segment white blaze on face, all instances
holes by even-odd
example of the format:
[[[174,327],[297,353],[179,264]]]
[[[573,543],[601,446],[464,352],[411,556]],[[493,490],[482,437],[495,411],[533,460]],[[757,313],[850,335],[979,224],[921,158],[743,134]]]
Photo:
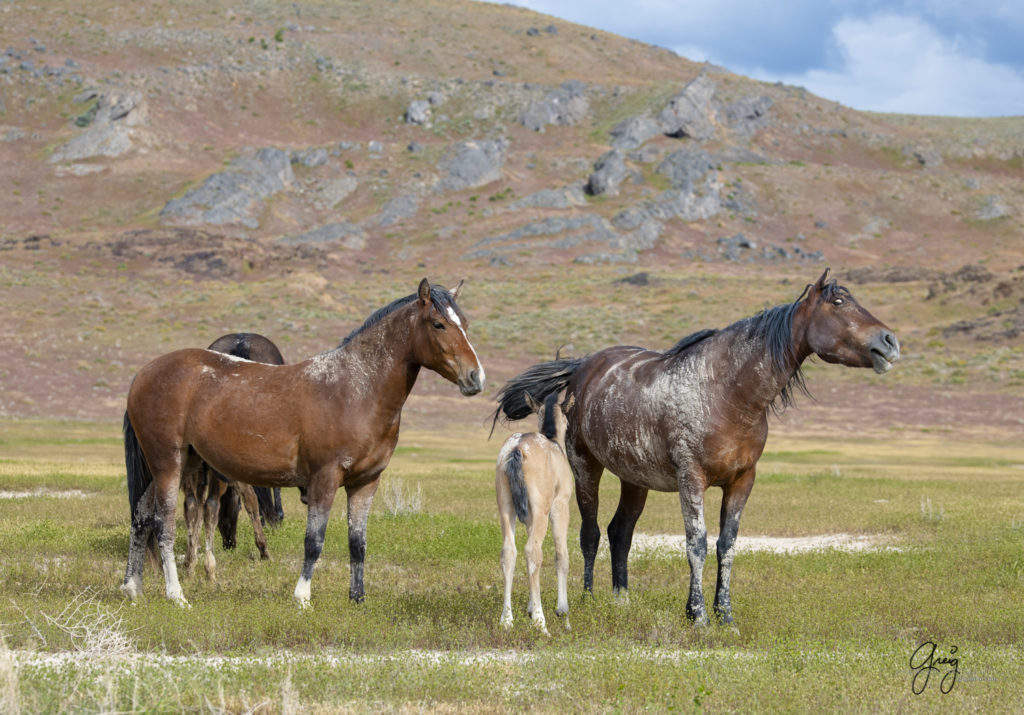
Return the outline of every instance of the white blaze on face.
[[[485,372],[474,348],[469,340],[461,321],[453,308],[449,305],[446,310],[449,321],[454,325],[459,328],[467,344],[472,352],[477,365],[481,385],[483,385],[485,380]]]

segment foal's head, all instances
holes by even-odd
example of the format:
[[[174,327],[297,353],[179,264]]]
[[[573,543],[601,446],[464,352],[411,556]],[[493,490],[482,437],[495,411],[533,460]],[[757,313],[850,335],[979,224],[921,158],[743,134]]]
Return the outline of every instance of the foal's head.
[[[557,391],[548,395],[542,404],[538,403],[529,393],[524,393],[524,398],[530,409],[538,415],[538,431],[545,437],[555,441],[564,446],[567,423],[567,415],[574,403],[575,395],[571,394],[565,402],[559,405],[558,400],[559,395]]]
[[[899,342],[889,328],[874,317],[856,301],[847,289],[837,285],[835,281],[826,281],[828,273],[827,268],[817,282],[809,287],[803,304],[797,309],[808,312],[806,338],[809,348],[826,362],[853,367],[871,367],[879,374],[891,369],[900,356]]]
[[[485,378],[485,371],[467,335],[468,321],[455,302],[462,288],[462,282],[450,292],[434,287],[424,277],[418,289],[412,339],[413,354],[419,364],[435,371],[445,378],[457,384],[464,395],[474,395],[482,390]],[[438,299],[439,292],[443,300]]]

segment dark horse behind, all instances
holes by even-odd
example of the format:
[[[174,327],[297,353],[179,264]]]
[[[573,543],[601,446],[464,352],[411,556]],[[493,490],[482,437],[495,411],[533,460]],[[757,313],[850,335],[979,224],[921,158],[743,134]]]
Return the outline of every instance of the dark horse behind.
[[[526,393],[536,401],[565,387],[576,403],[569,416],[566,446],[576,483],[576,496],[582,519],[580,541],[584,559],[584,588],[592,591],[594,562],[601,535],[597,521],[599,480],[605,468],[620,478],[621,500],[608,528],[613,588],[618,592],[627,590],[627,563],[633,532],[650,490],[679,492],[691,575],[686,615],[701,626],[709,621],[700,584],[707,548],[703,493],[712,485],[723,490],[717,546],[718,572],[714,609],[721,623],[732,623],[729,581],[740,517],[754,482],[756,465],[768,435],[768,411],[791,405],[795,390],[805,390],[800,365],[813,354],[828,362],[886,372],[899,357],[899,343],[891,331],[857,303],[847,289],[827,280],[828,269],[792,303],[777,306],[718,330],[694,332],[666,352],[623,346],[607,348],[587,357],[559,359],[531,367],[501,388],[494,418],[521,419],[527,415]]]
[[[358,602],[364,598],[363,573],[366,525],[372,498],[397,443],[402,408],[424,366],[452,382],[467,396],[481,392],[485,372],[467,336],[468,321],[455,302],[462,284],[451,292],[422,280],[416,292],[377,310],[335,349],[297,364],[271,365],[242,360],[207,350],[181,350],[158,357],[140,370],[129,389],[125,422],[126,461],[132,517],[130,544],[122,591],[132,600],[141,593],[145,545],[152,533],[158,542],[167,597],[186,606],[173,556],[176,497],[183,474],[198,468],[200,460],[233,480],[268,487],[307,487],[308,505],[304,563],[293,595],[303,607],[309,604],[312,573],[323,547],[330,512],[338,487],[346,489],[351,599]]]
[[[207,575],[211,580],[215,579],[216,562],[213,551],[214,527],[221,532],[224,549],[235,549],[240,502],[244,504],[252,525],[256,545],[262,559],[269,559],[263,525],[277,526],[283,518],[280,488],[255,487],[228,479],[202,462],[199,468],[183,478],[182,487],[185,494],[184,508],[188,537],[184,566],[187,574],[191,576],[198,558],[200,523],[205,524],[205,567]],[[224,335],[213,342],[207,349],[251,361],[281,366],[285,361],[280,351],[272,341],[259,334],[244,332]],[[156,557],[154,543],[152,557]]]

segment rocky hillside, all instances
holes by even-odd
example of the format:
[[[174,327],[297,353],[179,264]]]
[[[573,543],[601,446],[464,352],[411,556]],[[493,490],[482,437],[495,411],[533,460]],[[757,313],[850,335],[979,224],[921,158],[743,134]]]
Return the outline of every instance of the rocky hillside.
[[[229,330],[258,329],[289,345],[294,358],[323,349],[382,301],[410,291],[423,272],[438,280],[471,279],[482,340],[511,370],[567,342],[580,352],[623,340],[666,345],[689,328],[726,323],[770,303],[788,300],[828,265],[898,331],[909,349],[901,380],[910,385],[976,386],[1018,394],[1024,384],[1024,238],[1024,119],[962,120],[860,113],[791,86],[762,84],[642,43],[512,7],[456,0],[319,3],[90,3],[79,8],[43,0],[0,4],[0,333],[0,413],[62,414],[58,384],[100,400],[71,414],[114,412],[130,375],[146,358],[169,348],[204,343]],[[62,374],[35,389],[39,368]],[[541,315],[535,325],[511,315],[517,309]]]

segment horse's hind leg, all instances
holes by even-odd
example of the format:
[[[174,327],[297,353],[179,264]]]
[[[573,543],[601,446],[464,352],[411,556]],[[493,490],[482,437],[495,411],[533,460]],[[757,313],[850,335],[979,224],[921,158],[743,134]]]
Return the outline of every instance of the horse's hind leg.
[[[241,482],[235,482],[234,486],[243,503],[248,514],[254,531],[254,539],[262,560],[269,559],[265,534],[262,527],[257,496],[252,486]]]
[[[153,528],[158,542],[165,582],[166,596],[182,606],[188,606],[179,582],[174,555],[174,546],[176,526],[175,517],[176,502],[181,479],[183,462],[198,459],[194,454],[190,456],[185,449],[175,449],[172,457],[154,459],[153,481],[154,495]],[[195,469],[195,465],[186,465],[184,467]]]
[[[611,559],[613,592],[628,598],[628,557],[635,525],[644,508],[648,493],[648,489],[620,480],[621,491],[619,503],[615,514],[608,527],[608,534]]]
[[[557,598],[556,615],[567,617],[565,623],[567,629],[569,625],[567,616],[569,608],[567,594],[568,564],[568,557],[567,536],[569,520],[569,511],[568,494],[563,498],[557,497],[551,507],[550,518],[555,548],[555,563],[557,578]]]
[[[754,482],[756,469],[752,468],[737,480],[723,488],[723,496],[720,514],[720,530],[717,546],[718,571],[714,611],[722,625],[729,625],[734,622],[731,612],[730,579],[736,539],[741,514]]]
[[[535,508],[539,505],[531,503],[529,521],[527,525],[528,537],[525,546],[525,553],[528,573],[529,593],[528,613],[536,625],[544,634],[548,635],[541,601],[540,584],[540,572],[543,556],[542,547],[548,524],[548,515]]]
[[[125,595],[133,601],[142,593],[142,576],[145,563],[147,544],[153,532],[154,526],[154,501],[155,487],[151,482],[140,498],[130,529],[129,552],[127,561],[125,578],[120,588]]]
[[[503,607],[500,622],[503,627],[511,628],[513,624],[513,616],[511,600],[515,563],[517,555],[515,540],[516,515],[504,470],[498,468],[496,475],[496,496],[503,541],[500,561],[503,577],[504,594],[503,599]]]
[[[567,451],[576,486],[576,499],[581,514],[580,543],[584,561],[583,586],[586,591],[593,592],[593,577],[594,565],[600,541],[601,531],[597,521],[599,488],[603,467],[588,455],[581,453],[573,443],[567,440]]]

